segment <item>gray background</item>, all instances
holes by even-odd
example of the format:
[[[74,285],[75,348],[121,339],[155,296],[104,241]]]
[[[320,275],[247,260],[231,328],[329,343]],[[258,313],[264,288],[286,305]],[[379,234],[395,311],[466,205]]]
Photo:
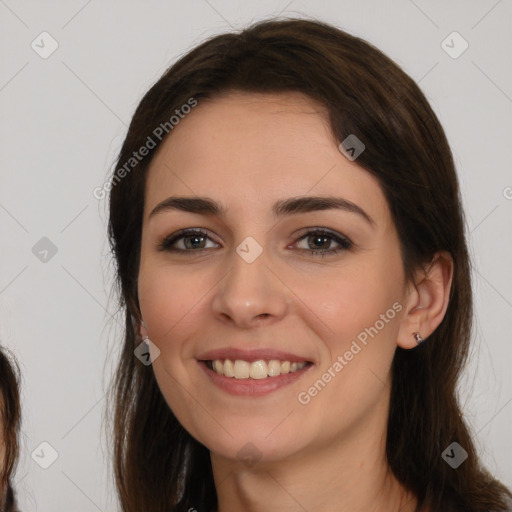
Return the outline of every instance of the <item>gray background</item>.
[[[467,214],[469,237],[473,255],[476,306],[475,337],[471,364],[460,386],[465,415],[477,437],[480,452],[489,469],[510,487],[512,483],[512,390],[510,321],[512,310],[511,271],[512,161],[512,75],[510,66],[512,1],[508,0],[452,1],[401,0],[385,1],[332,1],[268,0],[252,3],[229,0],[157,1],[45,1],[0,0],[0,131],[1,157],[0,220],[2,242],[0,268],[0,340],[16,354],[23,372],[23,421],[22,456],[15,480],[22,511],[115,511],[116,506],[102,426],[106,392],[123,322],[111,295],[112,273],[106,236],[107,201],[94,199],[93,190],[105,182],[135,107],[143,94],[173,61],[206,37],[272,15],[315,16],[369,40],[398,62],[422,87],[445,128],[455,156]],[[58,42],[58,49],[45,60],[30,46],[34,40],[39,52],[50,49],[50,40],[38,36],[45,30]],[[442,47],[442,42],[456,30],[470,46],[456,59],[444,51],[449,44],[452,52],[462,48],[462,41],[450,37]],[[52,450],[41,442],[48,442],[59,456],[46,470],[39,465],[51,462]],[[47,237],[58,252],[40,253],[49,243]]]

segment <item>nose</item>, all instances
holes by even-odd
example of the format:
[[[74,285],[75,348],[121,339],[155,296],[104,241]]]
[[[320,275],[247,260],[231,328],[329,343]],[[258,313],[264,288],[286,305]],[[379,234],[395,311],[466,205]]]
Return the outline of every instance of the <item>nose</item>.
[[[234,250],[232,255],[233,264],[225,277],[219,284],[212,302],[213,313],[222,321],[232,323],[241,328],[247,329],[261,324],[261,322],[272,323],[284,317],[290,302],[291,294],[271,263],[265,250],[253,261],[249,263]]]

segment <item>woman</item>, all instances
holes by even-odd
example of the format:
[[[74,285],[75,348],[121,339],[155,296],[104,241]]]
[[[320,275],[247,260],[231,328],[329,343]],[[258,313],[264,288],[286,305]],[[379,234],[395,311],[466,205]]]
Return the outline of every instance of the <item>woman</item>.
[[[452,157],[443,129],[419,88],[397,65],[368,43],[322,22],[285,20],[260,22],[239,33],[217,35],[186,54],[162,76],[141,101],[133,117],[111,181],[109,235],[116,261],[119,290],[126,315],[125,343],[113,386],[115,411],[113,433],[116,482],[123,511],[261,511],[265,510],[438,512],[506,510],[510,492],[482,468],[454,392],[468,352],[472,313],[470,274],[459,190]]]
[[[16,508],[15,498],[13,489],[11,485],[11,476],[14,472],[17,463],[19,446],[18,441],[19,434],[21,413],[19,395],[19,369],[14,359],[12,365],[1,347],[0,348],[0,511],[5,512],[14,512]]]

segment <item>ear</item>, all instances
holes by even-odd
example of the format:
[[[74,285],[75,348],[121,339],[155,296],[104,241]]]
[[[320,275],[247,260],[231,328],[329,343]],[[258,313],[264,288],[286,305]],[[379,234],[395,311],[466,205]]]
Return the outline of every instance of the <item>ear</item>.
[[[146,326],[144,322],[144,321],[141,320],[141,323],[139,329],[140,334],[142,339],[148,337],[148,334]]]
[[[142,318],[142,316],[140,313],[134,314],[132,312],[131,317],[133,328],[136,334],[138,330],[138,333],[143,340],[146,336],[150,336],[148,334],[146,325]]]
[[[412,333],[418,332],[424,340],[434,332],[444,318],[448,306],[453,275],[453,259],[447,251],[439,251],[434,256],[427,269],[417,270],[414,283],[409,284],[404,312],[400,326],[397,343],[401,348],[408,349],[415,348],[418,344]]]

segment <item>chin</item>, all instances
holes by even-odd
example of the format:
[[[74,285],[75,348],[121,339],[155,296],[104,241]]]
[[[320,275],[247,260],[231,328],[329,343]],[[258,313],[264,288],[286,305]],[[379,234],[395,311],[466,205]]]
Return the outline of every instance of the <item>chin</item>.
[[[300,451],[296,437],[290,434],[285,436],[275,433],[268,435],[271,430],[264,434],[248,429],[240,428],[240,434],[234,434],[233,438],[227,434],[221,438],[206,438],[202,443],[213,453],[220,457],[244,463],[248,467],[254,467],[259,463],[268,462],[277,462],[290,457]],[[292,439],[294,444],[289,444]]]

